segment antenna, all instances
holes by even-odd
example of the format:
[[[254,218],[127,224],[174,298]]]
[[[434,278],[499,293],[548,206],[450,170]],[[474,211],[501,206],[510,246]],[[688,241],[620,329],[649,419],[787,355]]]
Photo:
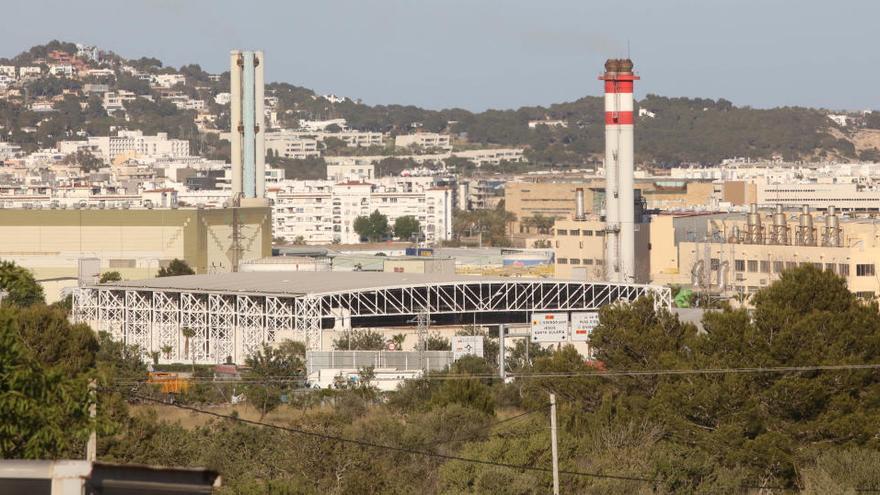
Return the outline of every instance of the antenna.
[[[630,41],[631,40],[627,39],[627,59],[631,59],[630,52]]]

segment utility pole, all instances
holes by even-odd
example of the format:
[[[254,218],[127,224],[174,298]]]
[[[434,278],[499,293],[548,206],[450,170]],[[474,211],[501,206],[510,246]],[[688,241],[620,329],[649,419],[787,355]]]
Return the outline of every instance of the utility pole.
[[[556,401],[555,394],[551,393],[549,394],[550,402],[551,426],[552,460],[553,482],[553,495],[559,495],[559,477],[558,458],[557,435],[556,408]]]
[[[95,425],[96,417],[97,387],[96,379],[92,379],[89,383],[89,394],[90,400],[89,411],[90,421],[92,422],[90,434],[87,446],[86,460],[90,462],[96,461],[96,423]]]
[[[506,353],[505,338],[506,334],[507,326],[503,324],[499,326],[499,340],[500,344],[499,349],[499,374],[503,384],[506,379],[506,368],[505,357]]]

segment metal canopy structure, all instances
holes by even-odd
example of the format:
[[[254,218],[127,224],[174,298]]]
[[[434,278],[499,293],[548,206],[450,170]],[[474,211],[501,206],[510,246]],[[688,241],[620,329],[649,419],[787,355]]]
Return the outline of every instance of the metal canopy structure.
[[[73,295],[73,321],[87,323],[119,340],[140,347],[144,353],[158,352],[160,362],[194,361],[200,363],[240,362],[265,343],[274,343],[279,332],[304,342],[310,350],[321,350],[322,330],[332,328],[412,326],[407,322],[417,315],[428,315],[440,324],[480,323],[493,324],[529,321],[532,311],[595,311],[604,305],[651,296],[657,306],[671,308],[670,288],[647,285],[546,279],[473,277],[464,275],[351,272],[258,272],[173,277],[88,286],[77,289]]]

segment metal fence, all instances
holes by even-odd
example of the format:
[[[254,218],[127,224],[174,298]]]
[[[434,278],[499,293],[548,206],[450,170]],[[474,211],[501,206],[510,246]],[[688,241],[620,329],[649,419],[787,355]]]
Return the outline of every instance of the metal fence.
[[[453,362],[453,353],[449,351],[425,351],[424,356],[424,365],[422,364],[419,352],[397,351],[308,351],[306,355],[307,369],[309,375],[323,369],[357,369],[365,367],[384,368],[391,368],[399,370],[413,370],[426,369],[430,371],[436,371],[441,370]]]

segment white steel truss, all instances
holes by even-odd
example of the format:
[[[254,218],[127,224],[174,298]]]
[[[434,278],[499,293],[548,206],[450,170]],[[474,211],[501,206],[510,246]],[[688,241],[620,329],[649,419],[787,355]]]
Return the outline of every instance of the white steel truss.
[[[148,356],[151,350],[152,298],[150,292],[132,291],[125,291],[125,318],[124,322],[125,334],[125,344],[133,346],[137,346],[142,356]]]
[[[243,294],[227,291],[193,291],[96,286],[76,289],[72,319],[111,333],[113,337],[140,346],[146,351],[161,351],[160,360],[166,362],[193,360],[198,363],[220,363],[231,357],[235,363],[241,363],[264,343],[273,344],[278,333],[283,332],[305,342],[310,350],[321,349],[322,327],[343,315],[357,326],[359,318],[390,317],[403,324],[417,314],[426,313],[436,317],[444,315],[481,315],[486,322],[514,314],[526,315],[542,311],[594,311],[605,305],[651,296],[656,307],[671,308],[671,289],[659,286],[546,280],[511,280],[509,281],[465,281],[362,289],[288,296],[253,293]],[[189,340],[183,336],[183,328],[190,328],[194,334]],[[172,346],[172,353],[161,352],[167,346]]]

